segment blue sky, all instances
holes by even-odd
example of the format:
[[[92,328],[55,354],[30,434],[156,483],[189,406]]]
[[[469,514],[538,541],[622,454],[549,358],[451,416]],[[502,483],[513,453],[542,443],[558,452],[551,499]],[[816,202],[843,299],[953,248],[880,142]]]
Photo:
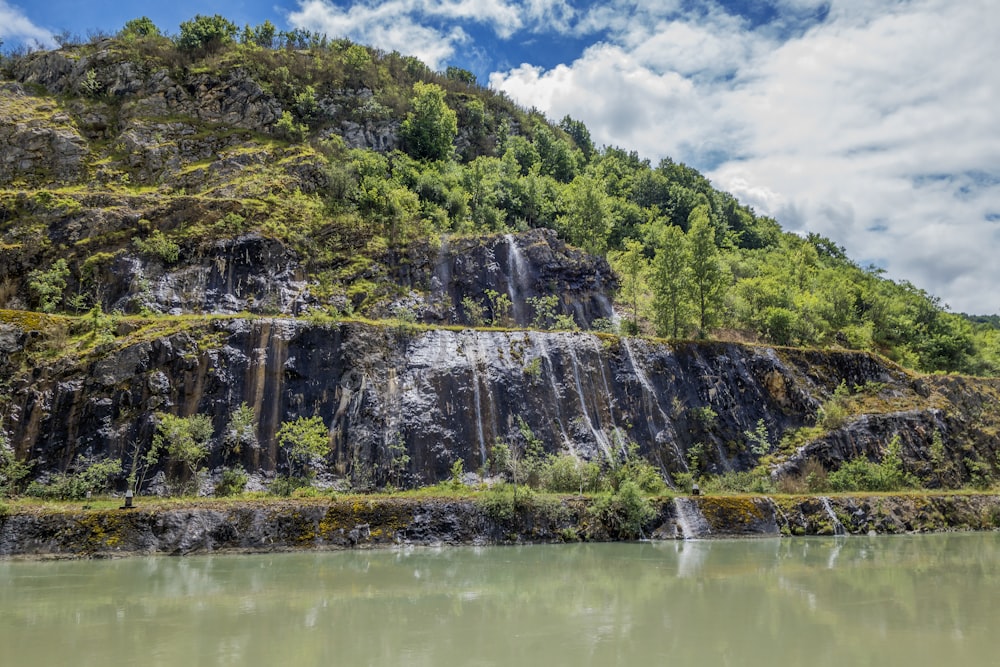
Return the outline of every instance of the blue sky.
[[[570,0],[273,0],[269,2],[98,2],[55,0],[0,0],[0,36],[9,46],[26,40],[46,44],[63,29],[85,38],[93,29],[115,32],[130,18],[147,15],[169,34],[194,15],[220,13],[240,24],[270,20],[281,28],[302,27],[417,56],[435,68],[456,65],[473,71],[482,83],[504,91],[524,106],[538,108],[555,120],[567,114],[586,122],[598,144],[621,145],[655,161],[666,155],[699,168],[718,185],[795,232],[818,231],[845,246],[856,262],[884,267],[889,277],[908,280],[936,295],[956,311],[1000,313],[1000,143],[1000,67],[1000,7],[995,0],[609,0],[601,3]]]

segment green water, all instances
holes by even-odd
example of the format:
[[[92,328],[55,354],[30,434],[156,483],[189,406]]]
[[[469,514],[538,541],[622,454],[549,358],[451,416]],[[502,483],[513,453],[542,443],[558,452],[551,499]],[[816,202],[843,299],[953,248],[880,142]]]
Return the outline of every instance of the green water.
[[[74,666],[79,665],[575,665],[835,665],[842,667],[873,665],[1000,665],[1000,537],[997,533],[900,537],[805,539],[475,548],[53,562],[0,561],[0,665]]]

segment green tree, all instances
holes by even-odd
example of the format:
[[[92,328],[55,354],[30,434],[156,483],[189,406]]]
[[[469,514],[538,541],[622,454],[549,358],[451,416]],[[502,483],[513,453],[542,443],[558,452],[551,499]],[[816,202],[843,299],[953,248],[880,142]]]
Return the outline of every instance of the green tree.
[[[60,258],[54,262],[48,270],[36,270],[31,272],[28,277],[30,290],[35,296],[42,312],[51,313],[56,311],[64,296],[67,285],[66,281],[70,273],[65,259]]]
[[[233,411],[226,429],[223,442],[228,452],[237,455],[247,450],[257,449],[258,443],[256,431],[256,413],[252,407],[244,402]]]
[[[411,101],[412,111],[408,113],[401,127],[401,137],[408,153],[418,159],[432,161],[448,159],[451,155],[454,140],[457,135],[457,114],[445,103],[445,91],[436,84],[417,82],[413,88],[414,95]]]
[[[137,37],[158,36],[161,34],[159,28],[154,24],[152,20],[145,16],[134,19],[128,21],[118,35],[125,37]]]
[[[476,77],[472,72],[458,67],[448,66],[445,73],[447,79],[460,82],[470,86],[476,85],[477,81]]]
[[[716,244],[715,231],[709,216],[709,208],[707,204],[696,207],[689,217],[689,230],[687,236],[690,249],[690,274],[692,293],[697,314],[699,331],[703,334],[715,323],[722,301],[726,277],[719,250]]]
[[[238,31],[238,27],[227,19],[217,14],[210,17],[198,14],[191,20],[180,23],[180,33],[177,38],[177,47],[185,51],[213,51],[225,45],[233,42]]]
[[[181,417],[167,413],[157,413],[157,426],[153,441],[152,452],[165,451],[172,461],[183,466],[188,480],[196,480],[202,462],[209,456],[209,442],[213,433],[211,418],[204,414],[197,414],[186,417]]]
[[[631,311],[631,333],[638,333],[639,306],[640,299],[647,289],[644,277],[648,269],[648,262],[645,256],[643,243],[634,239],[626,239],[623,250],[609,255],[609,260],[621,277],[621,286],[619,294]]]
[[[566,238],[572,243],[592,253],[601,254],[606,250],[608,237],[612,226],[611,212],[609,199],[603,188],[602,182],[588,175],[577,176],[565,189],[564,200],[565,214],[558,218],[557,223]]]
[[[585,161],[589,161],[595,152],[595,148],[589,131],[585,124],[566,115],[559,123],[559,127],[571,137],[576,145],[581,151]]]
[[[688,240],[680,228],[671,225],[662,229],[653,263],[650,281],[653,293],[654,321],[658,334],[675,338],[679,337],[686,329],[689,322],[691,283],[690,250],[688,246]]]
[[[245,26],[241,40],[245,44],[252,44],[264,48],[272,48],[277,34],[277,29],[268,19],[262,24],[252,27],[249,24]]]
[[[0,497],[14,495],[20,491],[23,481],[28,475],[30,471],[30,464],[17,459],[14,449],[7,434],[0,424]]]
[[[562,138],[556,136],[549,128],[547,124],[539,122],[535,130],[535,145],[539,154],[542,174],[550,176],[563,183],[570,183],[577,174],[577,161],[571,146]]]
[[[310,417],[300,417],[292,421],[283,422],[278,430],[277,437],[278,444],[285,452],[290,475],[297,470],[302,478],[311,479],[315,474],[315,467],[318,461],[329,455],[331,449],[329,433],[320,415]]]

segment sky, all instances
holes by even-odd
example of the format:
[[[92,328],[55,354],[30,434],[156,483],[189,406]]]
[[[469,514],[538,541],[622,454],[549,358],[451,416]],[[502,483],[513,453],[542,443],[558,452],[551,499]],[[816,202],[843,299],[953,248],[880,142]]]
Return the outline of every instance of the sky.
[[[861,266],[877,265],[893,280],[906,280],[934,295],[956,312],[1000,313],[1000,157],[1000,4],[993,0],[612,0],[597,3],[569,0],[318,0],[125,2],[76,0],[0,0],[0,36],[6,48],[27,42],[47,46],[62,32],[85,38],[98,31],[114,33],[129,19],[147,15],[166,33],[176,33],[180,22],[199,14],[221,14],[239,24],[270,21],[281,29],[304,28],[419,57],[436,70],[452,65],[473,71],[481,84],[503,91],[523,106],[537,108],[556,121],[567,114],[586,123],[596,143],[634,150],[655,164],[665,156],[700,169],[718,187],[797,233],[815,232],[835,240]]]

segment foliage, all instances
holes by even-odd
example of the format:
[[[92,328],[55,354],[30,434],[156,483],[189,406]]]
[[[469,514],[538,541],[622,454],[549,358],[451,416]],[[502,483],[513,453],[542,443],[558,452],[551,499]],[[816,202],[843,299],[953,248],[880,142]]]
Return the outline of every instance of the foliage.
[[[775,485],[766,470],[760,468],[752,470],[727,472],[720,475],[703,477],[699,483],[702,491],[708,493],[738,493],[767,494],[774,493],[776,489]]]
[[[122,471],[122,465],[120,459],[110,459],[89,461],[81,457],[76,462],[77,471],[72,473],[67,472],[54,474],[45,482],[35,481],[28,485],[25,494],[32,497],[63,500],[77,500],[85,498],[88,493],[100,493],[107,490],[112,479],[118,477]]]
[[[274,135],[280,139],[294,143],[302,142],[306,137],[308,133],[308,126],[304,124],[296,122],[291,114],[288,110],[284,110],[274,126]]]
[[[180,24],[180,32],[176,40],[178,48],[184,51],[214,51],[229,43],[233,42],[238,32],[237,26],[227,19],[217,14],[210,17],[199,14],[189,21],[185,21]]]
[[[764,419],[759,419],[754,430],[745,430],[744,435],[751,444],[750,448],[752,453],[758,457],[766,455],[773,447],[767,427]]]
[[[30,472],[31,467],[27,462],[18,460],[15,452],[5,431],[0,427],[0,497],[16,495],[21,490],[23,482]]]
[[[847,420],[849,416],[848,404],[850,392],[846,385],[846,382],[842,381],[835,390],[832,395],[819,409],[817,421],[818,425],[826,429],[836,429],[841,427]]]
[[[540,473],[540,486],[547,491],[559,493],[590,493],[602,490],[603,484],[600,467],[597,463],[584,461],[570,454],[561,454],[547,457]]]
[[[151,452],[163,452],[175,463],[181,465],[189,482],[196,480],[202,463],[209,455],[209,442],[213,433],[213,426],[210,416],[203,414],[196,414],[185,417],[160,412],[156,414],[157,422]],[[185,481],[180,477],[176,477],[176,481]]]
[[[284,421],[277,432],[277,445],[285,451],[288,468],[291,474],[297,470],[300,477],[308,479],[315,475],[315,467],[331,452],[330,435],[321,417],[316,415],[310,417],[300,417],[292,421]]]
[[[458,457],[453,463],[450,469],[450,477],[449,484],[451,488],[457,490],[466,487],[463,481],[464,471],[464,460]]]
[[[145,16],[133,19],[126,22],[119,35],[123,37],[137,37],[160,36],[160,29],[154,24],[152,20]]]
[[[231,415],[222,440],[228,454],[238,455],[248,450],[255,450],[258,446],[256,427],[257,417],[253,408],[243,401]]]
[[[431,161],[448,159],[451,155],[453,142],[457,134],[457,114],[445,103],[445,91],[436,84],[417,82],[413,87],[412,110],[403,122],[400,129],[401,137],[408,153],[417,159]]]
[[[66,281],[69,276],[69,269],[65,259],[58,258],[48,270],[34,270],[28,275],[29,287],[37,301],[42,312],[49,313],[55,312],[63,298],[66,288]]]
[[[653,296],[654,320],[657,332],[661,335],[678,339],[687,329],[692,306],[690,295],[691,274],[690,263],[690,251],[687,239],[679,227],[669,226],[662,230],[658,235],[656,250],[650,278],[650,285]]]
[[[898,433],[888,443],[880,461],[875,463],[862,456],[857,457],[845,463],[837,470],[829,473],[827,480],[830,487],[836,491],[856,491],[887,492],[896,491],[917,486],[917,481],[902,468],[901,443]]]
[[[173,264],[179,259],[180,249],[179,245],[167,236],[160,230],[156,228],[145,240],[138,237],[133,239],[133,244],[138,251],[147,255],[158,258],[166,264]]]
[[[214,495],[218,497],[226,497],[239,495],[243,493],[250,478],[242,467],[230,468],[223,470],[220,481],[216,485],[214,491]]]
[[[647,500],[638,484],[631,480],[625,480],[615,493],[604,495],[597,499],[589,509],[590,514],[614,535],[622,539],[635,539],[643,536],[643,528],[656,516],[656,512]]]
[[[577,330],[578,326],[571,314],[556,314],[559,307],[559,296],[553,295],[529,297],[526,300],[529,306],[533,309],[534,315],[532,322],[532,326],[539,329],[566,330]]]
[[[406,443],[401,438],[388,446],[390,458],[389,463],[389,483],[396,488],[402,487],[403,477],[409,466],[411,459],[408,453]]]
[[[629,442],[624,449],[624,455],[622,459],[613,462],[610,469],[609,482],[612,489],[617,491],[626,483],[635,484],[643,493],[660,494],[665,492],[667,487],[658,469],[650,463],[638,453],[638,444]]]

